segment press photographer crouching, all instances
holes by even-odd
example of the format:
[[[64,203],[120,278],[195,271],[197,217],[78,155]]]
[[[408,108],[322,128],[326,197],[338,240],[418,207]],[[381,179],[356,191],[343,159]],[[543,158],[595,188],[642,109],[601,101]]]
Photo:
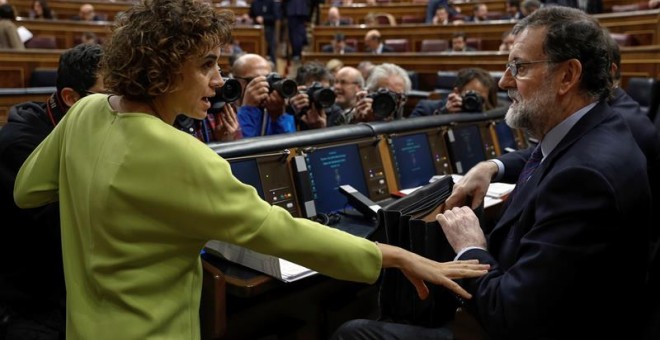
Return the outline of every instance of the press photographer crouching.
[[[488,71],[480,68],[465,68],[458,71],[453,91],[449,93],[446,99],[434,100],[420,100],[410,115],[411,117],[463,112],[468,113],[476,113],[491,110],[498,106],[498,100],[497,93],[498,89],[497,84]]]
[[[309,62],[299,66],[296,76],[296,81],[299,85],[297,94],[289,99],[289,108],[286,110],[296,116],[298,130],[304,130],[322,128],[335,125],[336,118],[341,115],[341,110],[336,103],[336,95],[332,85],[333,77],[323,64],[316,62]]]
[[[407,95],[411,90],[411,81],[406,71],[397,65],[389,63],[384,63],[374,67],[366,83],[366,91],[362,91],[358,93],[358,101],[354,109],[346,113],[343,117],[346,124],[361,122],[380,121],[388,121],[402,118]]]

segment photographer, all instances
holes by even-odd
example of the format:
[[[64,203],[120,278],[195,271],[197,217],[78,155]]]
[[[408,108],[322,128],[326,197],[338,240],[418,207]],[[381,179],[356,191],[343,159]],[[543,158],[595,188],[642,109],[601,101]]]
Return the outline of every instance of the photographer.
[[[447,96],[446,100],[420,100],[411,113],[410,117],[463,112],[481,112],[490,110],[498,106],[497,92],[498,88],[495,81],[488,71],[480,68],[466,68],[459,70],[453,91]]]
[[[411,82],[406,71],[397,65],[389,63],[386,63],[375,66],[367,80],[366,91],[359,92],[357,96],[358,100],[355,108],[352,113],[352,117],[347,118],[348,123],[376,121],[380,120],[389,121],[403,117],[403,109],[406,99],[406,95],[411,89]],[[374,106],[374,97],[383,98],[391,98],[393,102],[392,112],[383,112],[376,109],[381,107],[380,105]],[[383,105],[389,108],[390,105]]]
[[[298,68],[295,80],[298,84],[298,94],[289,99],[290,108],[286,111],[293,114],[297,119],[298,130],[304,130],[322,128],[336,125],[335,122],[341,114],[341,109],[335,103],[336,96],[332,87],[333,78],[329,71],[321,64],[317,62],[309,62]]]
[[[272,90],[267,77],[273,71],[271,64],[264,58],[256,54],[246,54],[239,57],[235,62],[232,68],[233,77],[239,80],[244,91],[242,98],[237,101],[237,115],[243,137],[250,137],[296,132],[294,117],[285,112],[285,103],[283,95],[278,91]]]

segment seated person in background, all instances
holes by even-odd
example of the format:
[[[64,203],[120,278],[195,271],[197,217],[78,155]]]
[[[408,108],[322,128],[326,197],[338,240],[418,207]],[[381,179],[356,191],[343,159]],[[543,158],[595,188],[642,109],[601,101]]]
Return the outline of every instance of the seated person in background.
[[[344,33],[339,32],[335,34],[334,38],[330,44],[322,47],[322,52],[338,54],[352,53],[356,52],[355,48],[349,45],[346,45]]]
[[[446,99],[435,100],[425,99],[419,101],[410,115],[410,117],[425,116],[440,114],[466,112],[473,108],[474,100],[468,104],[466,109],[463,104],[463,99],[467,93],[477,94],[482,104],[480,109],[476,109],[471,112],[480,112],[490,110],[498,106],[498,100],[497,95],[498,87],[493,78],[488,71],[480,68],[465,68],[458,71],[453,91],[448,95]]]
[[[502,41],[498,49],[499,52],[508,52],[511,50],[513,43],[515,37],[511,34],[511,30],[503,33],[502,37]]]
[[[371,72],[375,66],[371,61],[367,60],[358,63],[357,68],[361,73],[364,79],[368,79],[371,73]]]
[[[12,5],[8,4],[2,4],[0,7],[0,48],[24,50],[25,46],[19,35],[17,26],[15,25],[16,16]]]
[[[345,18],[341,18],[340,12],[338,7],[334,6],[333,6],[328,9],[327,18],[326,23],[325,21],[324,26],[337,26],[350,25],[350,20]]]
[[[452,36],[451,45],[449,49],[449,51],[454,52],[459,52],[474,51],[476,50],[472,47],[467,45],[466,40],[467,40],[466,33],[461,31],[457,31],[459,32],[454,32]]]
[[[56,16],[53,10],[51,10],[46,0],[33,0],[31,8],[29,11],[28,17],[31,19],[56,19]]]
[[[231,55],[242,54],[244,53],[242,49],[233,36],[232,35],[231,41],[223,47],[222,52],[224,54]]]
[[[432,23],[438,8],[445,7],[449,15],[450,19],[460,15],[460,7],[453,6],[453,0],[429,0],[427,3],[426,10],[425,23]]]
[[[72,20],[85,21],[103,21],[103,18],[95,13],[94,5],[87,3],[80,5],[79,12],[79,14],[72,17]]]
[[[500,19],[507,20],[519,20],[523,18],[524,16],[521,10],[521,1],[519,0],[507,0],[505,10],[506,14]]]
[[[620,46],[607,31],[612,64],[611,69],[613,84],[612,94],[609,100],[609,104],[612,109],[622,115],[640,148],[645,155],[647,160],[647,166],[651,190],[653,197],[653,221],[656,228],[651,231],[651,243],[656,244],[660,238],[660,131],[654,126],[649,117],[641,108],[639,104],[624,90],[620,87],[621,79],[621,61]]]
[[[321,63],[312,61],[304,64],[298,68],[295,80],[298,85],[299,93],[289,99],[289,108],[286,110],[297,118],[298,130],[305,130],[321,128],[333,126],[341,113],[341,109],[334,103],[321,103],[329,97],[322,96],[318,96],[322,93],[328,95],[328,90],[334,93],[332,86],[334,80],[332,75]],[[308,91],[311,87],[317,95],[317,101],[310,97]],[[322,104],[329,105],[324,108]]]
[[[364,43],[365,43],[366,51],[375,54],[381,54],[383,53],[394,52],[393,48],[387,45],[382,42],[381,34],[378,30],[374,29],[369,31],[365,34]]]
[[[523,17],[525,17],[531,14],[542,7],[542,3],[538,0],[523,0],[521,11],[523,13]]]
[[[347,66],[340,68],[335,76],[334,91],[335,89],[336,98],[335,102],[339,107],[341,111],[341,115],[335,125],[340,125],[348,122],[357,103],[357,94],[365,88],[365,81],[360,71],[354,67]]]
[[[351,123],[377,121],[389,121],[402,118],[407,95],[411,90],[411,82],[407,72],[399,66],[391,63],[384,63],[379,65],[375,66],[366,82],[366,87],[365,91],[360,91],[357,95],[357,104],[351,115],[346,116],[346,123]],[[374,110],[374,94],[384,94],[394,99],[394,104],[393,111],[390,112]],[[383,109],[379,105],[375,109]]]
[[[488,14],[488,8],[486,4],[482,3],[478,3],[473,6],[473,15],[466,20],[468,22],[482,22],[489,21]]]
[[[271,89],[267,80],[266,76],[273,72],[272,63],[261,56],[256,54],[245,54],[237,58],[232,68],[233,77],[239,80],[243,89],[243,96],[236,103],[238,108],[237,113],[239,123],[243,138],[292,132],[296,132],[294,117],[285,112],[285,101],[278,91]]]
[[[0,314],[0,338],[5,340],[42,339],[65,339],[66,300],[60,229],[59,203],[53,203],[37,209],[20,209],[14,201],[13,194],[15,179],[20,167],[32,152],[51,132],[75,102],[91,93],[104,91],[103,81],[98,72],[103,49],[98,45],[84,45],[80,44],[66,51],[61,55],[57,72],[56,91],[44,102],[27,102],[18,104],[10,108],[7,122],[0,131],[0,203],[4,217],[2,236],[0,240]]]
[[[449,14],[446,7],[442,6],[440,6],[436,11],[434,17],[433,15],[432,24],[439,25],[447,25],[451,23],[449,16]]]

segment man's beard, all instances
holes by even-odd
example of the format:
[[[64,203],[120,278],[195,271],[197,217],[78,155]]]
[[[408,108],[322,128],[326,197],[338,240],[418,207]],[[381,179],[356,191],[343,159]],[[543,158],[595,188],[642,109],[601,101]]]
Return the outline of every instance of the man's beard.
[[[523,100],[520,96],[519,92],[515,89],[508,90],[508,94],[510,98],[514,99],[517,103],[510,106],[505,116],[505,122],[511,127],[526,130],[534,134],[541,130],[541,126],[551,113],[552,105],[556,105],[555,98],[555,92],[549,82],[546,82],[540,86],[540,91],[530,99]]]

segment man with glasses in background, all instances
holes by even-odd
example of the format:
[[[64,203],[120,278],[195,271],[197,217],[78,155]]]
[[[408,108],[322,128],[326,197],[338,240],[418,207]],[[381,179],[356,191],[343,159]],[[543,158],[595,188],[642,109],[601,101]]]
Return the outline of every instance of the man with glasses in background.
[[[59,204],[55,203],[39,208],[23,210],[17,207],[13,198],[14,182],[19,169],[30,154],[64,117],[69,108],[81,98],[94,93],[104,92],[103,81],[99,74],[99,64],[102,54],[102,47],[96,44],[81,44],[61,54],[57,71],[56,90],[45,102],[27,102],[18,104],[10,108],[6,125],[0,131],[0,203],[3,213],[3,226],[0,236],[0,310],[0,338],[8,340],[28,339],[47,340],[63,339],[65,332],[65,293],[60,234]],[[90,159],[90,167],[95,160]]]

